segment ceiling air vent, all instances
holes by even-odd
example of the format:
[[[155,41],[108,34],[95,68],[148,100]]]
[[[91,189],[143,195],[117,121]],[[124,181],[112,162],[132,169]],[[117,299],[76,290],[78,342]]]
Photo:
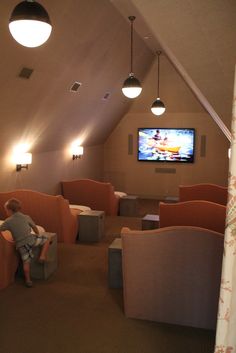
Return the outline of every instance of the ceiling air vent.
[[[32,74],[34,70],[26,67],[23,67],[18,76],[18,77],[26,79],[29,79]]]
[[[75,81],[71,87],[70,90],[72,92],[77,92],[80,87],[80,86],[83,84],[77,81]]]

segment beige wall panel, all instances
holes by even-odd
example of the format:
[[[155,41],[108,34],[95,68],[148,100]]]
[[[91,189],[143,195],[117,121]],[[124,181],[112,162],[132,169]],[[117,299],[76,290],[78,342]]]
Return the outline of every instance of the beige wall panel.
[[[16,172],[15,165],[10,162],[11,156],[6,156],[2,161],[2,171],[0,174],[0,191],[13,190],[11,189],[22,188],[31,189],[51,194],[60,194],[60,180],[67,180],[79,178],[89,178],[97,180],[101,180],[102,176],[103,156],[103,146],[99,145],[100,146],[88,147],[84,147],[84,154],[82,158],[73,161],[72,156],[67,150],[63,151],[57,151],[35,154],[32,157],[32,165],[30,165],[28,170],[23,169],[19,172]]]

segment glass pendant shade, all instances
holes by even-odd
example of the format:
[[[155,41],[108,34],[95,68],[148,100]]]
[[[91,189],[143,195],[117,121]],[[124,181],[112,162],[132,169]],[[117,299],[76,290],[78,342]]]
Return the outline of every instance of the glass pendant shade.
[[[135,75],[131,74],[129,76],[124,82],[122,89],[123,94],[127,97],[130,98],[135,98],[141,94],[142,88],[140,83],[138,79],[133,76]]]
[[[23,1],[14,8],[9,21],[9,29],[11,34],[16,41],[20,44],[26,47],[37,47],[45,43],[48,39],[51,33],[52,28],[49,16],[46,10],[38,3],[34,1]]]
[[[166,110],[164,103],[159,99],[161,98],[157,98],[153,103],[151,107],[151,110],[153,114],[158,116],[162,115],[165,111],[165,108]]]

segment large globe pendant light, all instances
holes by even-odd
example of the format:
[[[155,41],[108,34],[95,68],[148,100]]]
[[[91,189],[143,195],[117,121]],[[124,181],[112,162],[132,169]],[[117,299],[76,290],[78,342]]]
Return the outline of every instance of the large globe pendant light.
[[[160,64],[159,60],[160,60],[161,51],[159,51],[157,52],[158,62],[158,70],[157,87],[157,98],[153,103],[151,107],[151,110],[153,114],[158,116],[162,115],[165,111],[166,108],[165,107],[164,103],[160,100],[159,89],[160,72],[159,70]]]
[[[142,88],[140,83],[138,79],[134,76],[133,69],[133,23],[135,19],[135,16],[131,16],[127,17],[129,18],[131,25],[131,67],[130,71],[129,76],[124,82],[122,89],[123,94],[127,97],[133,99],[131,98],[135,98],[141,94]]]
[[[42,5],[35,1],[27,0],[19,3],[14,9],[11,15],[9,22],[9,29],[11,34],[16,41],[20,44],[26,47],[37,47],[45,43],[48,39],[51,33],[52,28],[49,16],[47,12]]]

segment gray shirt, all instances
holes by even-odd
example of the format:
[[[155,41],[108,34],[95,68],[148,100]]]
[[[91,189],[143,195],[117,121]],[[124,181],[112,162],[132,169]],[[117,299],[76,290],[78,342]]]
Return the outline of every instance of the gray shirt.
[[[17,212],[13,214],[8,218],[0,226],[0,231],[2,231],[9,230],[12,234],[14,240],[16,244],[16,248],[18,248],[23,245],[28,244],[32,245],[34,242],[34,238],[32,234],[31,233],[31,226],[35,226],[35,225],[34,221],[30,218],[31,217],[20,212]]]

